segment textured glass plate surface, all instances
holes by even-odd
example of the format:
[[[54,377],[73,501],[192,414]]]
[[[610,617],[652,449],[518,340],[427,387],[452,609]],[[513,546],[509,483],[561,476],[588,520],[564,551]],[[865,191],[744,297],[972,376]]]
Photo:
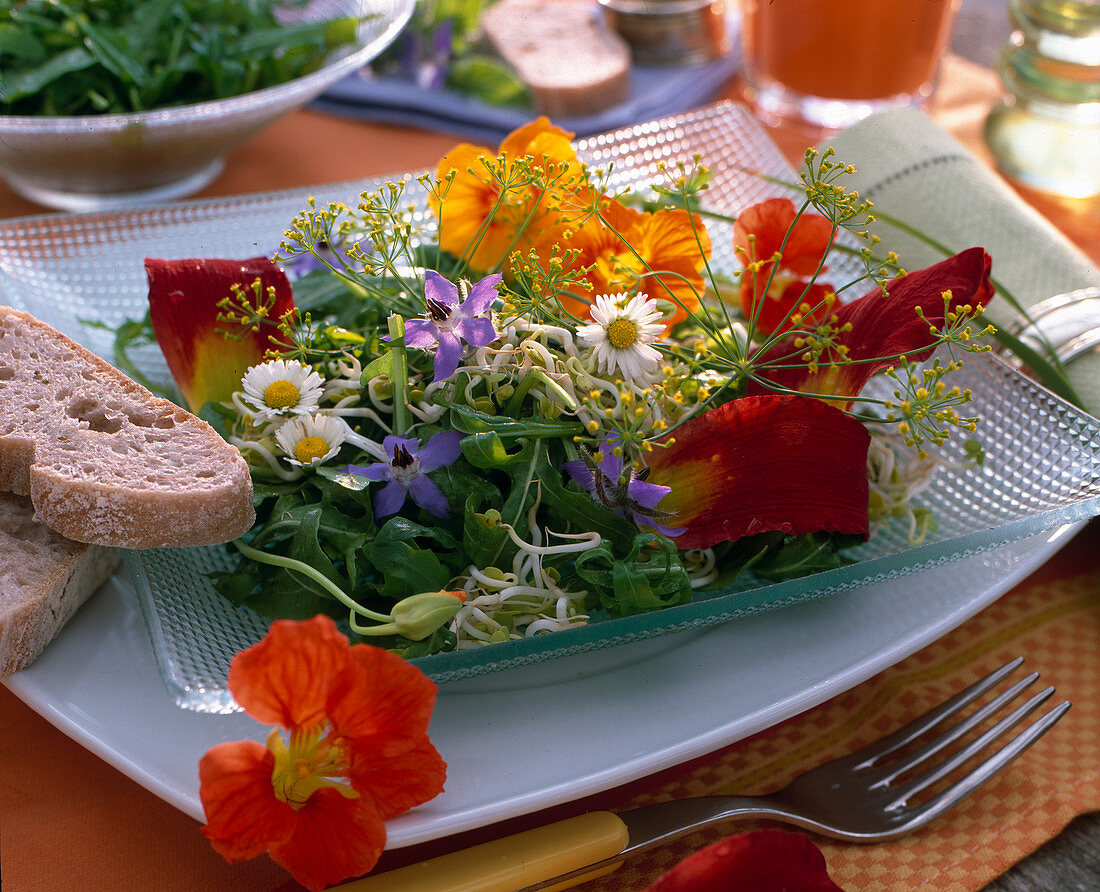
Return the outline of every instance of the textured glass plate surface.
[[[771,585],[745,576],[735,588],[700,594],[694,603],[642,616],[598,622],[586,627],[416,661],[440,683],[684,630],[700,629],[743,616],[913,574],[1100,513],[1100,428],[1097,421],[1058,400],[992,356],[972,357],[957,383],[973,389],[987,460],[983,469],[942,470],[918,502],[934,510],[939,530],[919,547],[909,546],[902,525],[885,528],[853,553],[857,565]],[[83,325],[81,319],[115,323],[145,313],[143,257],[242,256],[274,253],[283,230],[311,193],[320,203],[337,198],[353,203],[359,192],[377,184],[365,182],[116,213],[12,221],[0,228],[0,299],[37,315],[110,359],[111,334]],[[216,713],[234,708],[223,684],[232,654],[261,637],[267,621],[226,604],[213,590],[204,573],[229,565],[225,548],[129,553],[126,561],[143,606],[161,672],[180,705]],[[781,155],[745,112],[726,104],[580,142],[580,154],[600,167],[614,162],[616,185],[643,184],[662,176],[656,166],[701,154],[715,174],[707,205],[729,215],[777,190],[749,171],[793,177]],[[734,272],[729,226],[708,223],[716,249],[715,268],[720,272]],[[141,359],[146,371],[164,375],[160,359],[153,350]],[[832,272],[839,282],[853,271],[837,264]],[[946,454],[960,459],[957,445]]]

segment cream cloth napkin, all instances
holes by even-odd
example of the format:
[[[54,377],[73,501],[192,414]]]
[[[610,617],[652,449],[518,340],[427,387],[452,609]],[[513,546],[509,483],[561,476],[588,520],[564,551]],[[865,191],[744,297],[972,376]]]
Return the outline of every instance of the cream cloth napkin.
[[[984,246],[993,257],[992,275],[1026,308],[1052,295],[1100,284],[1100,273],[1062,233],[1023,200],[989,167],[919,110],[901,109],[877,114],[849,128],[825,144],[835,149],[836,160],[854,165],[856,173],[845,179],[846,185],[874,203],[876,210],[897,218],[955,251],[975,245]],[[944,256],[901,230],[880,221],[871,230],[882,239],[881,249],[897,251],[904,268],[917,269],[938,261]],[[1067,364],[1067,374],[1088,411],[1100,417],[1100,350],[1081,354]],[[1000,328],[1018,319],[1018,312],[1004,299],[994,299],[986,316]]]

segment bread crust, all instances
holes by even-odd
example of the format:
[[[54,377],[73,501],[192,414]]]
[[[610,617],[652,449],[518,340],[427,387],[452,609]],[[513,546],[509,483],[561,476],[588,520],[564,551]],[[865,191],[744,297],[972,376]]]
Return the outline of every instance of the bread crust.
[[[604,24],[594,3],[583,0],[498,0],[482,12],[481,23],[486,39],[495,51],[515,72],[528,89],[536,112],[553,118],[592,115],[627,100],[631,86],[631,53],[627,42]]]
[[[31,497],[37,518],[63,536],[80,542],[135,549],[219,544],[241,536],[253,525],[252,483],[247,465],[237,449],[224,441],[210,425],[173,403],[156,396],[83,347],[34,317],[7,307],[0,307],[0,489]]]
[[[0,678],[20,670],[34,661],[93,592],[103,584],[119,563],[120,552],[114,549],[70,541],[34,520],[30,500],[10,493],[0,493]]]

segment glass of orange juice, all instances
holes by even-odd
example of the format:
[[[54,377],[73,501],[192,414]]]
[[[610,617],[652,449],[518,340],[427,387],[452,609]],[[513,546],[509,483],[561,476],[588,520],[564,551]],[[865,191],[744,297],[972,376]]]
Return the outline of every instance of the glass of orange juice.
[[[893,106],[921,105],[934,91],[940,60],[946,49],[959,0],[742,0],[742,34],[747,98],[764,118],[774,120],[799,120],[827,129],[841,129],[876,111]]]

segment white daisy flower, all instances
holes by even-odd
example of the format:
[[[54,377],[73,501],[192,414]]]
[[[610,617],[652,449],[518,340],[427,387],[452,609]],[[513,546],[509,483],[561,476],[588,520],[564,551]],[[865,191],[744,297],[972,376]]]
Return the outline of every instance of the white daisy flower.
[[[242,400],[255,410],[254,423],[258,425],[276,416],[310,414],[317,406],[324,390],[324,379],[311,368],[295,360],[283,360],[279,359],[266,362],[248,369],[242,381],[243,392]]]
[[[648,383],[652,378],[660,362],[661,354],[650,345],[661,337],[665,327],[656,301],[641,293],[629,299],[624,294],[598,296],[589,313],[594,323],[577,327],[577,338],[583,346],[591,347],[600,372],[610,374],[617,368],[626,382]]]
[[[293,464],[305,467],[319,465],[335,455],[350,433],[350,428],[342,418],[319,414],[300,416],[289,420],[281,425],[275,432],[275,439],[289,461]]]

